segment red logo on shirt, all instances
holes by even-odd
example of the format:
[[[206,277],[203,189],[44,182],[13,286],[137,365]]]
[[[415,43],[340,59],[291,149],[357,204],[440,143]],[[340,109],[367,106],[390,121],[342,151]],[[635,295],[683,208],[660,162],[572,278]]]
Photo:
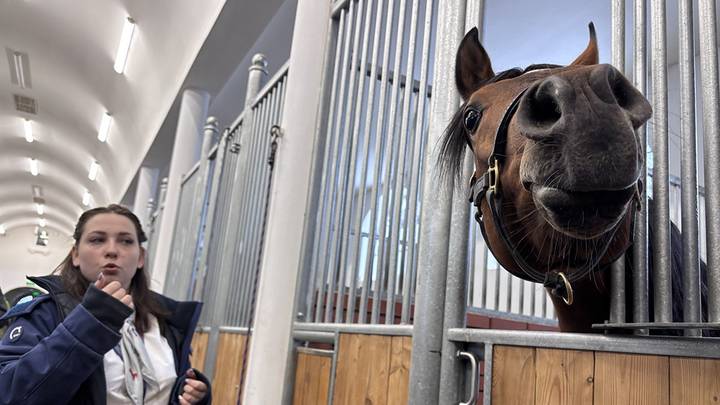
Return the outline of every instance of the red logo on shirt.
[[[135,371],[131,369],[132,370],[129,370],[131,374],[133,380],[135,380],[136,379],[138,375]]]

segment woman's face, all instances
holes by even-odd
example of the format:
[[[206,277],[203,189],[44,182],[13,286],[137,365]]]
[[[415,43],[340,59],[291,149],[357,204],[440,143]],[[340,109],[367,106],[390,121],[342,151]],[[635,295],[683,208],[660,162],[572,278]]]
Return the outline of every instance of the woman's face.
[[[79,241],[72,251],[72,261],[74,266],[79,267],[82,274],[88,282],[94,282],[101,273],[107,282],[118,280],[124,289],[129,290],[131,281],[137,270],[144,266],[145,252],[139,243],[135,227],[130,219],[122,215],[111,213],[102,213],[94,216],[86,222],[83,232]]]

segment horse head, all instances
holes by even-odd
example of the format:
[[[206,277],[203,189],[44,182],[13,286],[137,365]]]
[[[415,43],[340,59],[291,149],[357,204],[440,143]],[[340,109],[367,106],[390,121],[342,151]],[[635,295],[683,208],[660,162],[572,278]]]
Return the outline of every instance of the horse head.
[[[643,152],[636,131],[651,116],[651,108],[648,102],[616,68],[606,64],[598,64],[598,50],[594,27],[590,23],[590,40],[586,49],[568,66],[534,65],[524,70],[514,69],[497,74],[493,71],[490,58],[478,40],[476,28],[469,32],[461,42],[456,59],[456,86],[464,101],[445,133],[440,156],[446,172],[457,174],[467,145],[474,154],[475,171],[471,183],[472,199],[478,210],[477,217],[489,248],[503,267],[515,275],[536,282],[543,282],[552,292],[556,308],[564,301],[565,307],[578,299],[577,287],[573,299],[573,285],[586,283],[596,269],[611,263],[625,252],[632,242],[631,231],[637,198],[642,188]]]

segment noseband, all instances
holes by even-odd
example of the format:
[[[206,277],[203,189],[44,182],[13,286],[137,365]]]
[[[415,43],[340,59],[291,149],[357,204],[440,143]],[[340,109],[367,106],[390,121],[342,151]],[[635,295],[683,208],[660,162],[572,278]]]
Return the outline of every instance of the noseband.
[[[477,209],[475,219],[479,223],[482,234],[488,248],[497,257],[491,246],[486,233],[481,206],[483,199],[487,201],[497,233],[518,267],[522,270],[522,274],[514,274],[527,281],[542,283],[554,295],[561,298],[568,305],[572,305],[574,298],[572,284],[577,281],[589,275],[598,265],[607,252],[617,230],[624,221],[620,220],[614,227],[610,236],[597,257],[593,258],[582,267],[569,274],[554,270],[546,272],[537,271],[520,256],[517,249],[510,240],[509,235],[502,221],[502,196],[500,186],[500,173],[506,157],[505,153],[507,142],[508,128],[523,95],[527,92],[527,87],[516,96],[506,110],[496,131],[493,149],[488,159],[488,170],[477,179],[474,174],[470,183],[470,201]],[[636,183],[635,199],[640,209],[639,184]],[[634,224],[634,214],[631,219],[631,235]]]

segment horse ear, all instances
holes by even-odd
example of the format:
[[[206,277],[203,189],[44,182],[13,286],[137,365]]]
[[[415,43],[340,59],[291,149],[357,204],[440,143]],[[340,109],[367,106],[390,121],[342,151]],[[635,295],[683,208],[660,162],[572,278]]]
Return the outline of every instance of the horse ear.
[[[589,24],[589,31],[590,39],[588,45],[584,51],[570,64],[572,65],[591,65],[598,64],[599,62],[598,50],[596,34],[594,25],[591,21]]]
[[[467,100],[475,91],[481,87],[483,83],[494,76],[489,56],[478,40],[478,29],[474,28],[467,33],[461,42],[456,56],[455,75],[456,86],[463,99]]]

